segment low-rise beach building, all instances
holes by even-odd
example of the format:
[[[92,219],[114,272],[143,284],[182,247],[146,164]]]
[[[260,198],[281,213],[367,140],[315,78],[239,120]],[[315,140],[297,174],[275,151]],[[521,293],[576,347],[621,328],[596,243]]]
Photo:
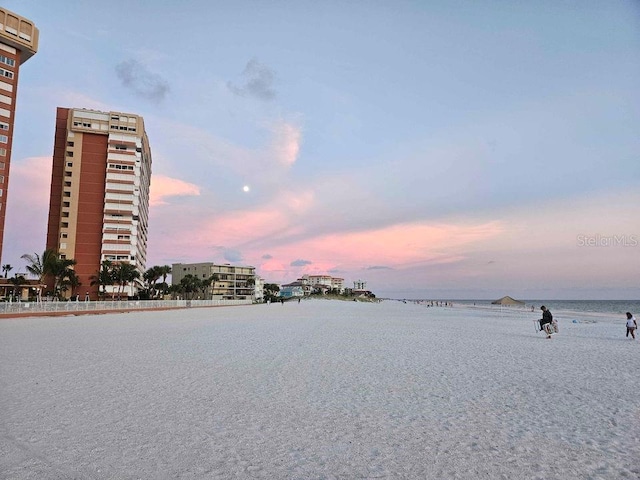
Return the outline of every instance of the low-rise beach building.
[[[337,290],[342,294],[344,290],[344,279],[339,277],[333,277],[329,275],[305,275],[299,280],[305,281],[313,288],[311,289],[320,287],[324,290],[329,289],[333,290]]]
[[[305,274],[294,282],[281,285],[281,292],[280,296],[292,296],[289,292],[297,292],[294,296],[298,296],[298,292],[301,292],[301,296],[307,296],[314,292],[326,293],[330,290],[337,290],[340,294],[344,293],[344,278],[334,277],[327,275],[307,275]]]
[[[206,299],[220,299],[229,300],[255,298],[255,286],[256,282],[255,267],[249,266],[238,266],[227,264],[216,264],[212,262],[183,264],[182,263],[172,264],[172,285],[180,285],[182,279],[188,275],[192,275],[202,281],[209,282],[204,293]]]
[[[298,281],[290,283],[291,284],[282,285],[279,292],[279,296],[284,298],[301,297],[310,294],[304,292],[306,287],[308,292],[308,285],[303,284],[299,279]]]

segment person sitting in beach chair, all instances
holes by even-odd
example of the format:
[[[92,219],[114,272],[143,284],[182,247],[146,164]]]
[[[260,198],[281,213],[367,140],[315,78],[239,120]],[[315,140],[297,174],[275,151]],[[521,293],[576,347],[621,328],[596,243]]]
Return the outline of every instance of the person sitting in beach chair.
[[[540,330],[547,332],[547,338],[551,338],[551,336],[549,328],[552,327],[553,317],[550,311],[549,311],[544,305],[540,307],[543,313],[542,315],[542,319],[539,320],[540,326]],[[550,326],[545,329],[546,324]]]

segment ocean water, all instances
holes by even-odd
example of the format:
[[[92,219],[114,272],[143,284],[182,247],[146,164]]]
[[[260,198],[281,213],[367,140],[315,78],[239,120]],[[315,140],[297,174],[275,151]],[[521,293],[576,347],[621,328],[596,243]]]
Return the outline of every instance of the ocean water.
[[[636,318],[640,318],[640,300],[521,300],[526,302],[526,308],[530,309],[533,304],[534,310],[539,311],[540,305],[545,305],[549,310],[561,312],[565,311],[569,312],[592,313],[618,315],[623,315],[627,312],[631,312]],[[454,304],[472,305],[481,306],[491,306],[496,307],[496,305],[491,305],[491,300],[453,300]]]

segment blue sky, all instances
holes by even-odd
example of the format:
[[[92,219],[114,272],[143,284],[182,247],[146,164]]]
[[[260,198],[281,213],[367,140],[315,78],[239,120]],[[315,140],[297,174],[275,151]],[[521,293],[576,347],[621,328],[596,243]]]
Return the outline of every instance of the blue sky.
[[[267,282],[291,282],[303,274],[327,273],[345,278],[346,285],[361,278],[380,296],[423,298],[492,298],[507,294],[522,298],[639,298],[640,244],[640,135],[640,3],[633,1],[551,1],[295,2],[29,1],[6,1],[3,6],[34,21],[40,30],[40,52],[21,67],[3,262],[20,266],[20,254],[44,250],[55,107],[60,106],[124,111],[143,115],[154,158],[148,264],[211,261],[254,265]]]

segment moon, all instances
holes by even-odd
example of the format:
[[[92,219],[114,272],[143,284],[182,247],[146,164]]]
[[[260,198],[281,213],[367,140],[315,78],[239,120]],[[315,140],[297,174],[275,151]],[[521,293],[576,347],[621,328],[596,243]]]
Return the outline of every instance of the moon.
[[[244,192],[248,192],[250,191],[250,187],[248,185],[244,185],[246,186],[243,186],[243,190]]]

